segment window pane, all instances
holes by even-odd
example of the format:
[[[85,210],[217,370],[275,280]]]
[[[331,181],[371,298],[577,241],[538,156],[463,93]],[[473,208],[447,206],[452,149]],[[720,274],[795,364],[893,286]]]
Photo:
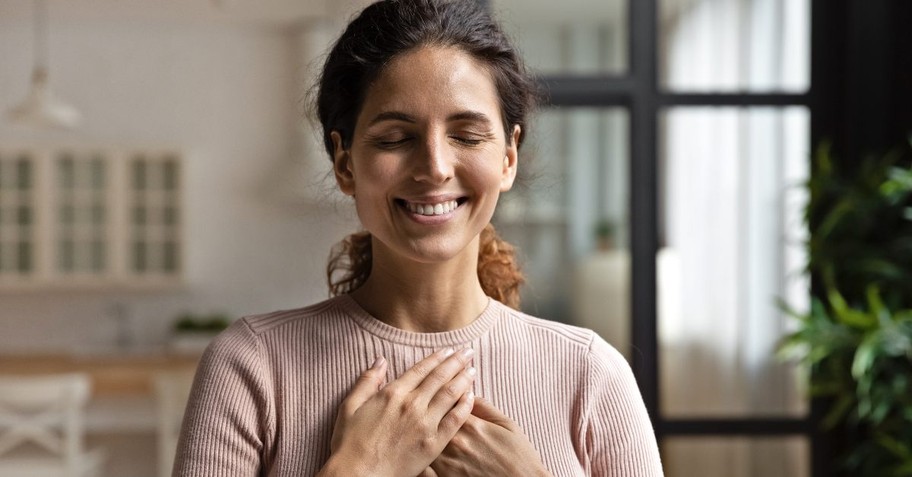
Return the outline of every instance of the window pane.
[[[138,156],[134,159],[133,166],[133,188],[138,191],[142,191],[146,189],[147,177],[146,164],[145,160],[142,156]]]
[[[582,74],[621,74],[627,72],[628,30],[627,0],[566,0],[559,2],[540,0],[493,0],[492,5],[495,13],[518,46],[528,64],[536,73],[551,74],[559,73]]]
[[[64,189],[73,189],[75,186],[75,165],[71,154],[63,154],[58,162],[59,166],[59,174],[61,187]]]
[[[172,273],[178,270],[178,255],[177,244],[172,241],[166,241],[163,246],[163,269],[165,272]]]
[[[133,243],[133,269],[137,272],[145,272],[147,269],[147,244],[143,242],[138,241]]]
[[[108,164],[101,154],[87,154],[76,150],[58,154],[57,166],[58,182],[60,186],[57,209],[58,213],[58,235],[63,240],[58,247],[58,268],[63,271],[84,274],[102,274],[107,261],[105,247],[97,248],[93,241],[103,240],[108,226],[108,212],[106,208],[107,181],[106,177]]]
[[[101,190],[105,188],[105,163],[103,157],[97,157],[91,161],[92,190]]]
[[[59,254],[60,260],[59,267],[61,271],[68,272],[75,270],[75,245],[73,241],[69,239],[65,239],[60,242],[60,249]]]
[[[142,226],[146,224],[146,208],[142,206],[135,206],[133,209],[133,221],[134,225],[138,226]]]
[[[32,271],[32,250],[31,243],[22,240],[18,245],[18,273],[26,274]]]
[[[728,437],[680,437],[663,439],[663,461],[667,477],[766,477],[773,476],[806,477],[810,475],[809,452],[809,443],[805,437],[763,438]]]
[[[523,292],[523,309],[537,316],[582,325],[593,329],[624,353],[628,352],[630,339],[629,326],[628,181],[628,112],[621,108],[564,108],[543,111],[535,119],[527,142],[520,152],[518,184],[501,198],[494,222],[503,237],[518,248],[527,282]]]
[[[32,221],[31,207],[24,205],[19,207],[18,212],[18,225],[21,227],[25,227],[30,226]]]
[[[177,176],[177,163],[175,159],[168,159],[163,163],[164,170],[163,174],[164,174],[163,186],[164,190],[173,191],[177,188],[178,177]]]
[[[660,0],[660,80],[663,87],[675,91],[721,92],[740,91],[758,92],[762,91],[805,92],[809,87],[810,41],[810,0]]]
[[[32,162],[27,156],[23,155],[17,163],[17,176],[18,188],[24,191],[30,189],[32,185]]]
[[[662,411],[667,417],[771,415],[802,415],[807,408],[791,367],[777,362],[774,349],[791,322],[777,306],[776,298],[784,298],[801,310],[808,300],[807,283],[801,272],[805,260],[801,242],[806,234],[800,218],[803,198],[802,182],[808,177],[808,114],[804,108],[677,108],[664,113],[661,192],[662,196],[661,246],[658,258],[660,369]]]
[[[179,158],[171,153],[159,156],[138,154],[134,156],[131,169],[130,214],[130,234],[133,240],[132,251],[132,270],[138,274],[150,275],[163,274],[173,275],[179,273],[180,263],[180,226],[179,222],[180,212],[177,202],[180,182],[180,169]]]
[[[102,272],[105,268],[105,261],[106,257],[105,252],[105,242],[101,240],[92,240],[91,261],[91,269],[95,272]]]

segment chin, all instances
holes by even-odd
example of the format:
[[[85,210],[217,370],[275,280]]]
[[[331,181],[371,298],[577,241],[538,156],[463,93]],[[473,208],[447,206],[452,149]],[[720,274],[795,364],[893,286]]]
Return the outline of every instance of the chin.
[[[465,253],[473,253],[473,259],[477,252],[469,252],[469,250],[476,250],[472,246],[473,240],[457,243],[453,239],[445,240],[419,240],[412,242],[404,253],[405,257],[418,263],[431,264],[438,264],[461,258]]]

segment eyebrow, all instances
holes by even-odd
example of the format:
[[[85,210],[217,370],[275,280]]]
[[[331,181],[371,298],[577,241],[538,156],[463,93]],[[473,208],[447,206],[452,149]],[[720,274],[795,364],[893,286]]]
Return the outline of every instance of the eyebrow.
[[[416,123],[417,121],[415,118],[404,113],[396,111],[388,111],[380,113],[376,116],[370,121],[369,126],[371,126],[380,122],[394,120],[398,121],[402,121],[412,123]]]
[[[416,118],[405,113],[397,111],[387,111],[378,114],[370,121],[369,126],[386,121],[401,121],[411,123],[418,123]],[[468,120],[483,123],[487,125],[493,124],[488,116],[481,112],[468,110],[455,113],[447,117],[447,122]]]

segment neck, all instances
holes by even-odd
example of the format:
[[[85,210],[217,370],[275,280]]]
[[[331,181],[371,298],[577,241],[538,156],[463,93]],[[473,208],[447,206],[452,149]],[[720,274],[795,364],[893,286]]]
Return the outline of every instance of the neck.
[[[424,332],[439,332],[455,330],[469,325],[485,310],[488,300],[481,287],[477,274],[478,238],[477,238],[458,256],[441,263],[404,263],[389,253],[374,238],[371,275],[361,287],[350,294],[372,316],[390,325],[407,331]]]

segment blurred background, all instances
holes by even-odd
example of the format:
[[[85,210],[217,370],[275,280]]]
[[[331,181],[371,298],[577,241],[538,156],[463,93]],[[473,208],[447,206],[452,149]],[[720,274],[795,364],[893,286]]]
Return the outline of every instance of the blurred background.
[[[893,146],[912,130],[909,3],[901,0],[488,0],[546,89],[548,101],[536,117],[521,158],[521,185],[502,198],[494,224],[520,251],[528,278],[522,306],[533,315],[593,328],[625,354],[634,369],[661,441],[667,476],[831,476],[837,444],[818,428],[821,411],[809,398],[797,369],[775,357],[777,345],[796,325],[776,302],[807,310],[813,281],[803,272],[809,235],[804,219],[814,149],[827,138],[847,161]],[[246,314],[301,306],[327,298],[324,271],[330,246],[359,227],[352,209],[334,189],[329,162],[305,116],[306,95],[321,56],[349,17],[367,2],[359,0],[0,0],[0,347],[0,374],[42,377],[69,372],[85,377],[91,391],[74,401],[85,455],[98,457],[102,476],[165,476],[188,379],[207,340],[228,322]],[[0,412],[0,424],[14,419]]]

